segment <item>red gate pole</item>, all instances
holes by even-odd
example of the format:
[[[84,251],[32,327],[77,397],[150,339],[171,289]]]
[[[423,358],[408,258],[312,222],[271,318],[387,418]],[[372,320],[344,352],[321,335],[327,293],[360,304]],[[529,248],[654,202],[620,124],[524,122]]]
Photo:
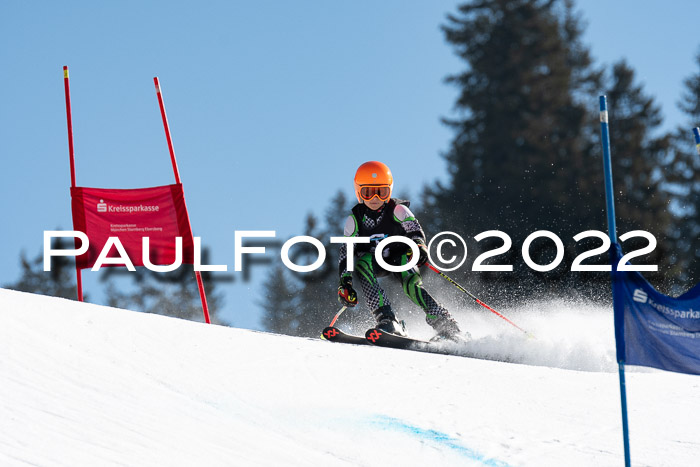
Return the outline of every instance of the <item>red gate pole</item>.
[[[63,66],[64,76],[64,81],[67,123],[68,137],[71,179],[71,187],[76,188],[76,182],[74,156],[73,134],[71,105],[70,94],[69,75],[68,66]],[[77,296],[78,301],[83,301],[82,280],[81,270],[78,266],[76,257]],[[75,241],[75,248],[78,249],[77,238]]]
[[[154,76],[154,82],[164,127],[165,133],[175,177],[176,183],[181,184],[181,181],[178,168],[168,122],[162,95],[158,78]],[[206,295],[200,271],[195,271],[196,278],[203,309],[204,317],[206,323],[210,324],[210,319]]]

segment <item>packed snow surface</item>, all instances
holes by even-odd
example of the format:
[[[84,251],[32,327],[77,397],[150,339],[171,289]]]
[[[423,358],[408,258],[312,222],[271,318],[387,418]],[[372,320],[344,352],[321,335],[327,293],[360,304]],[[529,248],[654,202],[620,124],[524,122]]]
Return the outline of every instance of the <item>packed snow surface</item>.
[[[0,465],[73,466],[363,465],[442,466],[618,466],[623,464],[620,406],[611,317],[606,310],[551,306],[548,314],[541,304],[517,312],[518,324],[537,336],[531,340],[492,314],[476,313],[462,320],[474,338],[467,353],[480,358],[437,355],[373,347],[345,345],[203,324],[0,289]],[[700,377],[633,368],[627,374],[632,463],[641,466],[694,466],[700,457]]]

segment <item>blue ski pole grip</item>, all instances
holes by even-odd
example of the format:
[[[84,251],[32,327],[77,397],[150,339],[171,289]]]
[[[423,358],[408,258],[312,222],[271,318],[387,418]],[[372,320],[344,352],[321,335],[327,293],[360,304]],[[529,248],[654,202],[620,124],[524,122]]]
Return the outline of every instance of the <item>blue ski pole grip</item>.
[[[699,156],[700,154],[700,128],[697,127],[693,129],[694,137],[695,137],[696,149]]]

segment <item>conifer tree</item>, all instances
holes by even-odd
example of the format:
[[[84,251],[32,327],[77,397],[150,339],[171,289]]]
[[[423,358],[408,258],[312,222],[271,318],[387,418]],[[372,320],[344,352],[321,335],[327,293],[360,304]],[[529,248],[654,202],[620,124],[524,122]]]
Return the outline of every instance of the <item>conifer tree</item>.
[[[330,243],[330,237],[343,235],[343,225],[351,206],[344,194],[338,191],[326,210],[321,223],[313,214],[307,216],[304,234],[319,239],[324,246],[327,255],[323,264],[319,269],[309,272],[293,272],[282,266],[274,268],[269,274],[263,289],[263,297],[260,303],[264,311],[263,325],[266,330],[292,335],[316,337],[340,307],[335,295],[338,285],[338,253],[339,245]],[[294,264],[303,265],[314,263],[318,257],[318,250],[310,244],[300,244],[290,249],[290,258]]]
[[[673,276],[678,272],[678,262],[673,260],[672,253],[675,247],[672,233],[674,220],[669,208],[670,197],[665,188],[666,176],[663,171],[664,161],[668,158],[671,146],[671,134],[660,134],[660,127],[662,123],[661,110],[652,97],[645,95],[641,85],[635,83],[634,71],[626,62],[620,61],[613,66],[611,80],[607,94],[609,105],[610,134],[615,194],[615,206],[618,230],[618,234],[638,230],[649,231],[657,238],[657,247],[651,255],[640,259],[643,263],[659,265],[659,274],[644,274],[658,287],[663,288],[663,278]],[[647,245],[646,239],[632,240],[623,244],[625,253]]]
[[[669,179],[670,190],[673,196],[672,206],[677,216],[677,226],[675,230],[676,240],[676,247],[675,251],[682,270],[681,278],[686,289],[700,281],[700,175],[700,154],[697,153],[692,134],[692,128],[700,127],[700,50],[696,57],[696,64],[699,70],[684,81],[684,91],[678,107],[688,116],[686,124],[676,129],[673,138],[673,157],[667,165],[666,173],[670,174]]]
[[[21,275],[17,282],[4,285],[3,287],[19,291],[72,299],[77,300],[77,288],[75,278],[75,262],[67,257],[59,256],[51,258],[51,271],[44,271],[44,264],[43,253],[39,253],[33,260],[29,260],[23,251],[20,256],[20,261],[22,270]],[[57,250],[70,248],[64,238],[53,238],[52,249]]]
[[[570,1],[482,0],[467,3],[459,7],[459,14],[448,16],[448,24],[443,27],[447,40],[466,63],[464,71],[447,79],[461,91],[454,107],[460,117],[444,120],[454,130],[455,136],[445,157],[450,177],[448,184],[428,191],[427,220],[433,223],[432,230],[453,230],[471,237],[483,231],[495,229],[506,232],[514,241],[509,253],[495,258],[492,263],[514,265],[514,273],[480,273],[478,278],[495,280],[491,291],[503,290],[507,296],[549,291],[567,287],[566,265],[573,257],[573,236],[583,230],[603,227],[605,217],[599,139],[597,132],[597,93],[603,73],[593,67],[588,51],[581,42],[582,31]],[[520,251],[525,236],[538,230],[550,230],[561,238],[568,249],[566,258],[558,273],[537,273],[523,264]],[[532,247],[531,258],[542,265],[554,258],[553,244],[545,240]],[[499,240],[479,246],[482,251],[502,244]],[[478,252],[470,252],[472,262]]]
[[[106,284],[107,305],[114,307],[202,322],[204,318],[201,300],[192,264],[183,264],[177,270],[166,273],[151,271],[145,268],[137,268],[135,272],[130,272],[123,268],[107,268],[103,280]],[[215,324],[225,324],[224,320],[219,316],[223,300],[216,286],[216,282],[210,272],[202,271],[202,277],[209,311],[210,321]],[[202,252],[203,264],[208,264],[208,250]],[[119,276],[126,278],[129,282],[117,281]]]
[[[282,334],[295,335],[298,327],[298,313],[302,311],[296,291],[291,281],[286,268],[282,265],[277,265],[269,274],[263,288],[265,296],[258,303],[263,310],[261,321],[262,328],[268,331]]]

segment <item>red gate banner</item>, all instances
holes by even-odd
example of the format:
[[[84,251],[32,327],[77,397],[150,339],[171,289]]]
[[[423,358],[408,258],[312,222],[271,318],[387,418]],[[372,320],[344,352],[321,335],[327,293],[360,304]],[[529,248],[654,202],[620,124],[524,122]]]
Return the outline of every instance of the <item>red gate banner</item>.
[[[182,259],[183,264],[193,264],[193,239],[188,215],[184,199],[182,184],[136,189],[106,189],[79,187],[71,187],[73,224],[75,230],[84,232],[88,237],[90,242],[88,251],[76,259],[78,269],[92,268],[109,237],[118,237],[134,266],[143,266],[142,253],[142,237],[150,237],[149,258],[153,265],[169,265],[175,262],[175,237],[182,237],[183,252]],[[119,257],[113,247],[109,257]]]

